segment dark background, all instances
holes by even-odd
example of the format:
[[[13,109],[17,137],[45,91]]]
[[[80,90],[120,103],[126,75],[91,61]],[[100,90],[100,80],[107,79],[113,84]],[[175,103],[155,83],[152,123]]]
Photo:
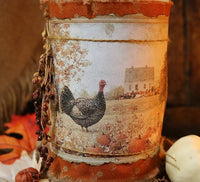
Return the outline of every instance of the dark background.
[[[169,36],[170,40],[168,48],[168,84],[169,82],[167,107],[164,122],[163,135],[174,137],[180,137],[189,134],[195,134],[200,135],[200,42],[200,1],[198,0],[188,1],[190,0],[173,0],[174,4],[171,10],[169,30]]]

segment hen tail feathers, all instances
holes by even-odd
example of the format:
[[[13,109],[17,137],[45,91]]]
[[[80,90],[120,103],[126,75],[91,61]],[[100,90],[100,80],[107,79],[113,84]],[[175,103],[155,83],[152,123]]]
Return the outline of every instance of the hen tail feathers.
[[[74,105],[74,100],[75,100],[71,91],[67,86],[64,86],[64,88],[61,94],[61,108],[62,112],[63,112],[69,115],[71,112]]]

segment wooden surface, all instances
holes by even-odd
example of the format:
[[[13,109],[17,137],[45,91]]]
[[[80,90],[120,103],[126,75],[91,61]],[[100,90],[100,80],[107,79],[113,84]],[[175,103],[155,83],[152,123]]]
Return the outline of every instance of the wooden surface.
[[[200,106],[200,43],[199,45],[200,38],[200,25],[199,27],[200,19],[200,0],[187,1],[189,0],[174,0],[174,5],[172,6],[170,18],[169,33],[170,40],[168,52],[169,81],[168,105],[173,107],[184,106],[190,107],[193,106]]]
[[[200,135],[200,68],[200,25],[200,0],[187,1],[189,0],[173,0],[174,4],[171,11],[169,29],[169,34],[170,40],[168,52],[168,73],[169,77],[168,84],[169,82],[168,98],[167,107],[164,120],[163,135],[174,138],[178,138],[190,134],[195,134]]]
[[[200,136],[200,108],[196,107],[175,107],[173,108],[167,108],[165,115],[163,127],[163,135],[168,137],[172,139],[176,139],[186,135],[194,134]]]
[[[178,0],[174,1],[174,4],[171,9],[170,19],[169,30],[169,35],[170,41],[168,47],[168,81],[169,85],[168,90],[168,103],[171,107],[172,106],[184,105],[186,101],[185,87],[184,58],[184,33],[183,29],[184,25],[183,12],[183,3],[181,0]]]
[[[32,91],[32,82],[31,82],[33,73],[36,69],[39,57],[41,53],[42,49],[42,40],[41,33],[44,26],[43,11],[40,10],[39,5],[39,1],[35,0],[12,0],[10,1],[0,1],[0,65],[0,109],[0,131],[1,131],[3,123],[9,120],[12,114],[20,114],[25,107],[27,102],[30,100]]]
[[[187,38],[187,59],[189,68],[188,72],[191,94],[191,104],[196,106],[200,106],[200,42],[200,1],[198,0],[194,0],[190,2],[189,2],[185,0],[185,8],[187,12],[186,14],[187,16],[186,22]]]

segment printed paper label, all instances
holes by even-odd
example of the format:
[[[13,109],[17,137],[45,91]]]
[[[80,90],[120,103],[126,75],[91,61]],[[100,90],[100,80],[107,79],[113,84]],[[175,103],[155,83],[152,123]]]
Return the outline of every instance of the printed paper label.
[[[111,162],[113,158],[131,156],[148,151],[155,151],[159,144],[161,134],[163,118],[167,94],[167,66],[166,62],[167,40],[167,35],[163,35],[159,40],[152,40],[148,37],[156,37],[157,32],[145,34],[147,40],[136,40],[133,31],[138,29],[142,30],[137,34],[143,34],[154,26],[153,24],[136,23],[132,22],[128,24],[122,22],[106,23],[93,23],[83,22],[79,23],[83,29],[79,29],[78,24],[72,22],[56,22],[52,21],[50,28],[51,42],[54,60],[55,72],[55,83],[58,90],[58,102],[57,117],[53,126],[54,138],[54,145],[62,152],[62,157],[67,159],[68,154],[76,156],[104,158],[108,157]],[[157,23],[153,29],[162,31],[162,24]],[[126,35],[122,34],[124,29],[126,29]],[[96,36],[103,33],[104,37]],[[131,39],[127,39],[130,35]]]

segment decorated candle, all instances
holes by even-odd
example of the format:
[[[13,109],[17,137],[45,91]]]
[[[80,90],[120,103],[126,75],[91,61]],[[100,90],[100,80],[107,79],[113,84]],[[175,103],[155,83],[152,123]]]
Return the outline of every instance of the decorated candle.
[[[51,0],[46,1],[49,19],[47,20],[45,33],[46,39],[46,48],[50,55],[51,62],[49,67],[52,74],[51,84],[55,97],[50,104],[50,137],[49,148],[56,157],[50,169],[49,174],[53,179],[57,178],[72,181],[128,181],[151,180],[158,172],[158,155],[164,113],[167,95],[167,60],[166,56],[168,40],[168,21],[171,2],[165,0],[161,1],[139,0],[97,0],[89,1],[75,0]]]

